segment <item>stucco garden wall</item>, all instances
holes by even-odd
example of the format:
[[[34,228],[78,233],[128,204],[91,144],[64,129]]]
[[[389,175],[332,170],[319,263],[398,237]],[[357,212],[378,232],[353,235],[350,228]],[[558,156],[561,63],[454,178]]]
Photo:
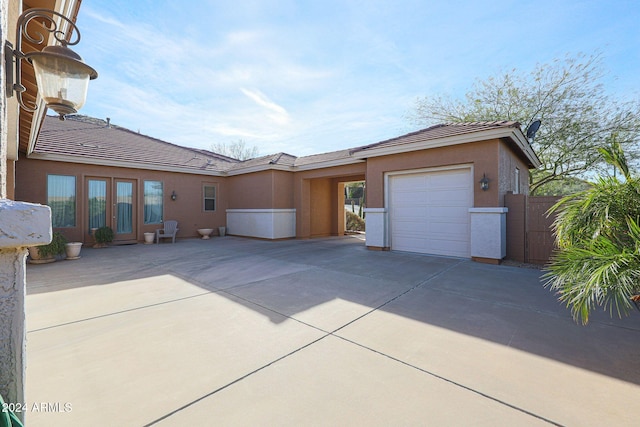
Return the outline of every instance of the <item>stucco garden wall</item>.
[[[227,196],[229,209],[289,209],[293,208],[293,172],[269,170],[240,175],[234,175],[227,178],[228,182],[228,192]]]

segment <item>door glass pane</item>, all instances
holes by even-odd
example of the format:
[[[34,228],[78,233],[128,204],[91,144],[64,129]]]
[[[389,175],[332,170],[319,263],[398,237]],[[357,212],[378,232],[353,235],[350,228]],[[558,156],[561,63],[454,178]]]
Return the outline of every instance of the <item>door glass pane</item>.
[[[76,196],[76,180],[75,176],[48,175],[47,188],[47,204],[51,207],[52,223],[53,228],[62,227],[74,227],[76,224],[75,204]]]
[[[106,226],[106,190],[107,188],[106,181],[100,180],[88,180],[88,193],[89,215],[89,229]]]
[[[125,234],[132,233],[132,214],[133,184],[129,182],[118,182],[116,185],[116,197],[117,233]]]
[[[158,224],[162,222],[163,202],[163,186],[161,181],[144,181],[144,224]]]

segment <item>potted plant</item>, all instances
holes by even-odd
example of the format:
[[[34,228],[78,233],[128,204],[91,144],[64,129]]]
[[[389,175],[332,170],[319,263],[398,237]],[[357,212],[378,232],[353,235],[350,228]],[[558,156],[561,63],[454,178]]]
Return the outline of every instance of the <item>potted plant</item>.
[[[69,242],[65,244],[66,259],[68,260],[72,260],[79,259],[80,257],[81,248],[83,244],[82,242]]]
[[[93,248],[99,248],[106,247],[108,243],[112,242],[114,238],[114,232],[109,226],[104,226],[97,229],[94,236],[96,243]]]
[[[31,247],[29,249],[29,253],[31,257],[31,263],[36,264],[54,262],[57,255],[61,255],[65,253],[65,246],[68,240],[59,232],[54,232],[52,236],[52,240],[49,244]]]

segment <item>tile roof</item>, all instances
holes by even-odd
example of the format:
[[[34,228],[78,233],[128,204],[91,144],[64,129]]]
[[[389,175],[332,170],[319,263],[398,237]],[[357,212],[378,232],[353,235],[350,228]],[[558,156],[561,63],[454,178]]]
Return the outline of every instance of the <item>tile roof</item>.
[[[331,152],[300,157],[296,159],[295,166],[298,167],[318,163],[322,163],[343,160],[351,158],[351,152],[350,148],[345,150],[342,150]]]
[[[302,166],[352,158],[350,151],[349,149],[332,152],[299,157],[282,152],[259,157],[243,161],[233,165],[229,170],[232,171],[239,171],[245,169],[262,166],[277,165],[287,167],[298,167]]]
[[[235,164],[231,166],[230,170],[239,170],[252,168],[261,166],[278,165],[289,167],[295,166],[294,165],[296,158],[295,156],[285,153],[280,153],[272,154],[242,161]]]
[[[277,153],[241,161],[205,150],[179,146],[125,129],[102,120],[80,115],[70,115],[65,122],[47,115],[33,153],[45,155],[58,155],[57,160],[64,160],[94,164],[100,161],[120,164],[128,163],[135,167],[175,169],[204,173],[221,174],[236,174],[272,168],[288,169],[322,167],[330,165],[360,162],[369,155],[367,151],[416,149],[422,143],[502,128],[520,128],[520,123],[511,121],[477,122],[441,124],[394,138],[372,144],[348,149],[300,157],[284,153]]]
[[[364,151],[375,148],[384,148],[405,145],[414,143],[451,137],[499,128],[519,128],[521,123],[513,121],[494,121],[492,122],[473,122],[453,123],[439,124],[428,128],[376,143],[351,149],[352,154],[358,152]]]
[[[80,115],[69,115],[65,121],[60,121],[57,117],[47,116],[43,125],[33,153],[64,156],[71,161],[86,160],[87,163],[96,163],[96,161],[133,163],[150,167],[177,168],[196,171],[223,172],[239,161],[234,159],[205,150],[183,147],[125,129],[102,120]]]

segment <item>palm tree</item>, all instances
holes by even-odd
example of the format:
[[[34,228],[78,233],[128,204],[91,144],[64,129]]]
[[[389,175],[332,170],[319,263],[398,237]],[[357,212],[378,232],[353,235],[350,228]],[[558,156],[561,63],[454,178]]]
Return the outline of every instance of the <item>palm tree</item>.
[[[633,309],[634,302],[640,311],[640,178],[631,176],[623,151],[614,139],[610,147],[600,150],[603,158],[621,172],[624,179],[614,177],[601,177],[588,189],[563,198],[549,210],[558,213],[554,227],[558,249],[552,258],[545,275],[546,281],[545,286],[557,291],[560,300],[570,306],[574,320],[587,324],[591,312],[601,305],[613,315],[614,307],[619,317]]]

